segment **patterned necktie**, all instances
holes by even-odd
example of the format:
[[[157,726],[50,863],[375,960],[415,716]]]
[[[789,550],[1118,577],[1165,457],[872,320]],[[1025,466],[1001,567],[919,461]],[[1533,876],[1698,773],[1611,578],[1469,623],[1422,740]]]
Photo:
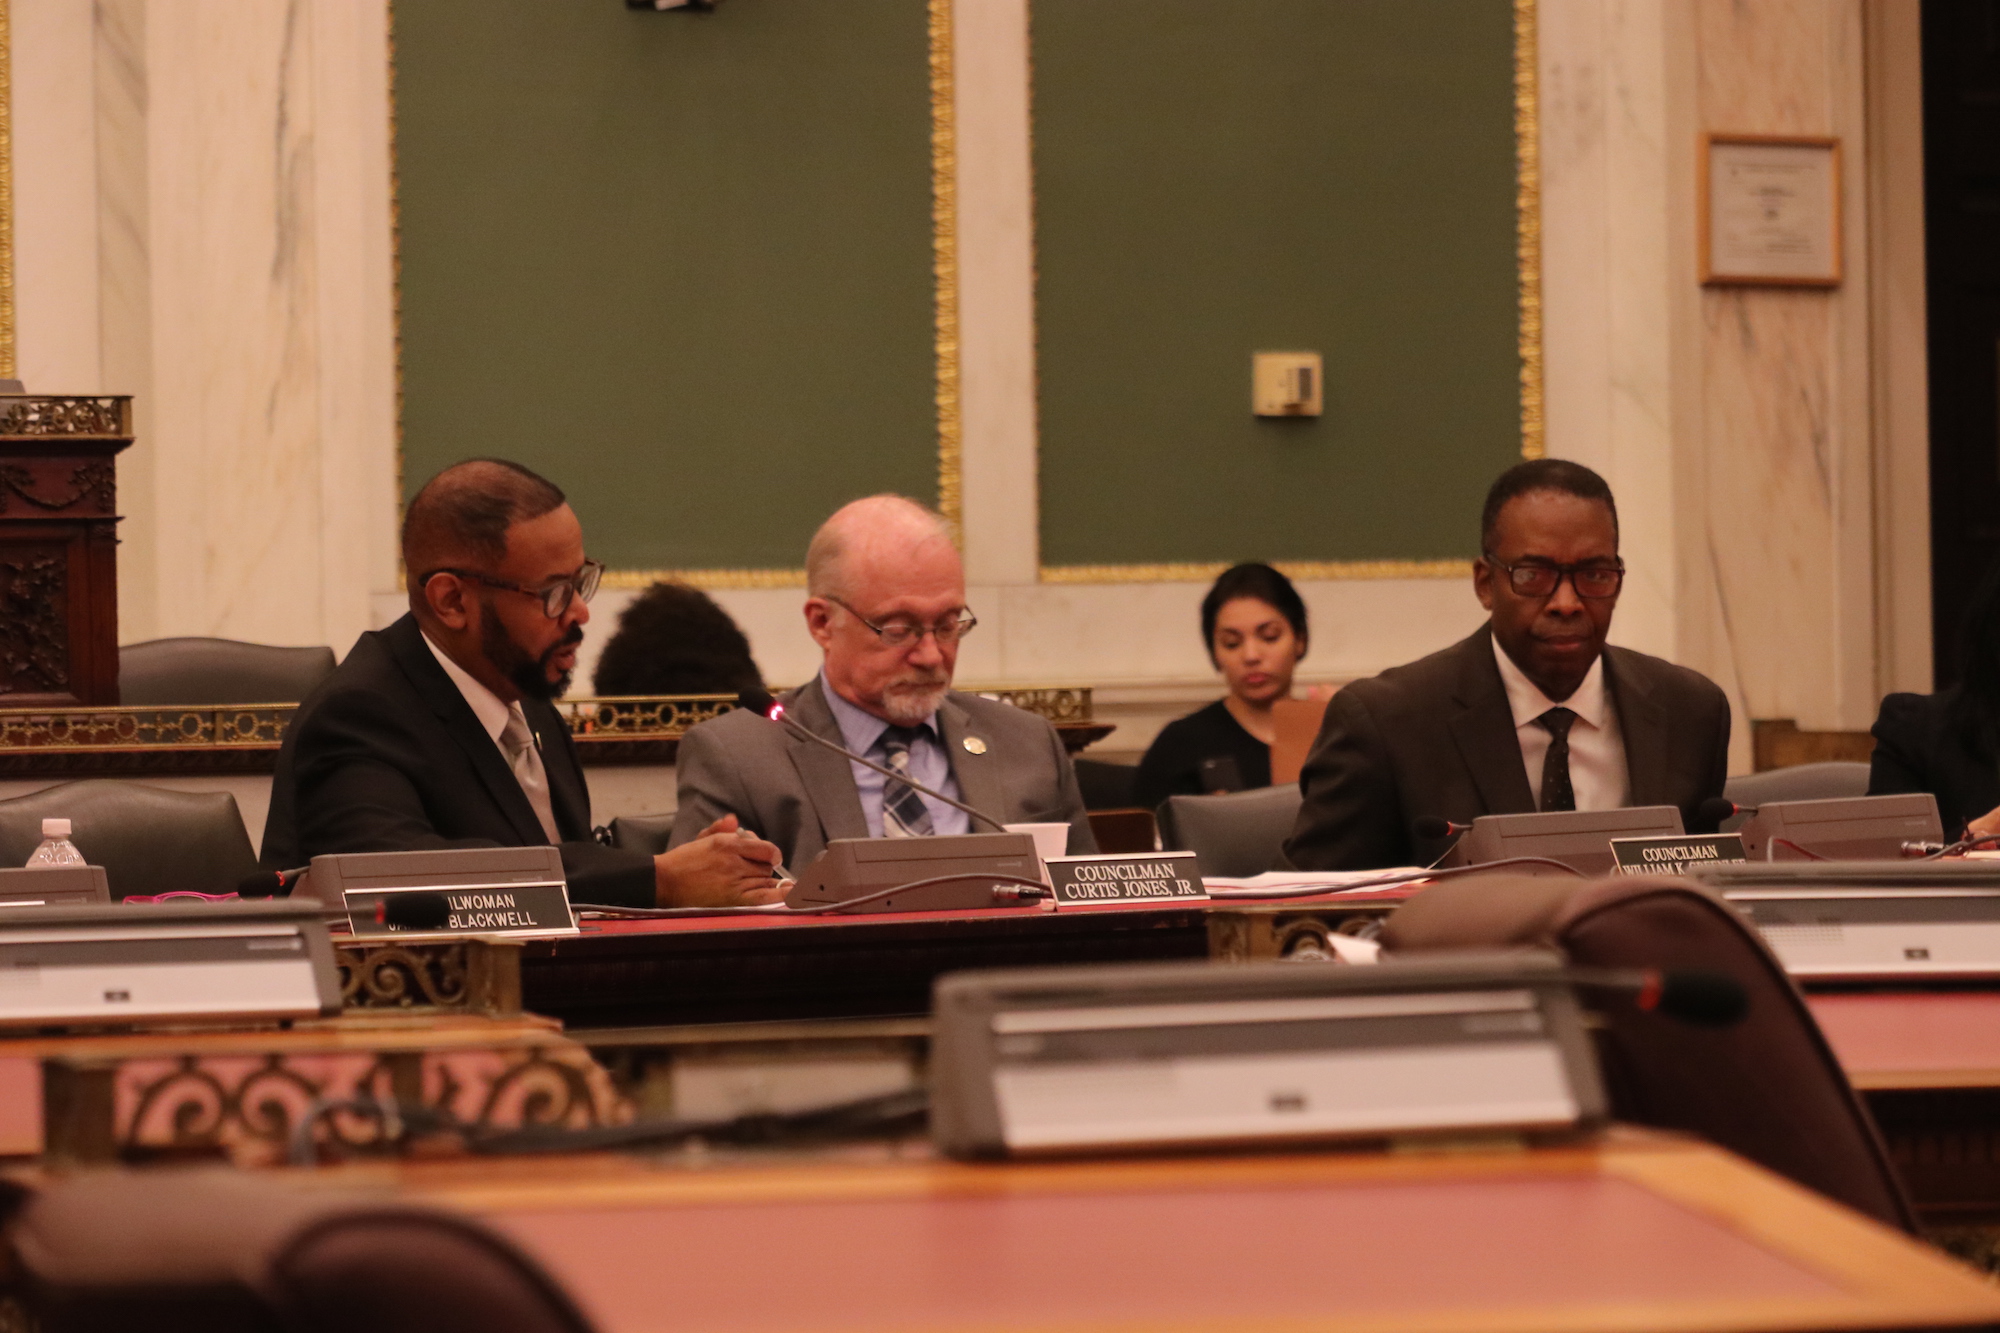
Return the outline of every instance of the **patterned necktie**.
[[[1568,708],[1559,706],[1549,710],[1534,720],[1552,737],[1545,758],[1541,784],[1540,811],[1574,811],[1576,807],[1570,769],[1569,732],[1578,715]]]
[[[918,792],[905,783],[885,779],[883,798],[883,832],[886,837],[931,836],[934,832],[932,819]],[[892,726],[884,731],[881,742],[885,752],[885,766],[904,778],[910,774],[911,746],[924,733],[920,728]]]
[[[508,720],[499,738],[500,745],[551,845],[561,841],[553,814],[546,771],[520,702],[509,704]]]

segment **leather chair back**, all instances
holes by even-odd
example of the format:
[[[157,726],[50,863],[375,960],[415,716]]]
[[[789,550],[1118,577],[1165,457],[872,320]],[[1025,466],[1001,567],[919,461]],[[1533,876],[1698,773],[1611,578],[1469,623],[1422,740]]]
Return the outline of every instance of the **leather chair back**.
[[[677,813],[670,811],[665,813],[614,817],[610,824],[612,846],[619,849],[642,851],[652,855],[658,855],[667,850]]]
[[[1724,796],[1740,805],[1754,806],[1769,802],[1860,797],[1868,794],[1870,765],[1857,762],[1831,761],[1789,767],[1730,777],[1725,784]]]
[[[226,792],[189,793],[110,779],[91,779],[57,785],[0,803],[0,865],[21,866],[41,841],[41,821],[46,818],[68,818],[72,823],[71,840],[89,863],[104,867],[113,898],[179,891],[233,893],[241,879],[259,868],[234,796]]]
[[[370,1333],[590,1333],[590,1324],[566,1294],[532,1259],[482,1225],[432,1209],[286,1186],[247,1173],[158,1169],[142,1173],[94,1173],[56,1182],[37,1194],[19,1197],[4,1230],[13,1261],[6,1266],[5,1286],[43,1333],[109,1333],[137,1329],[200,1329],[207,1333],[366,1330]]]
[[[183,637],[142,642],[119,649],[119,694],[123,705],[165,707],[298,702],[336,667],[334,653],[327,647],[282,647],[215,638]]]
[[[1798,992],[1762,939],[1720,898],[1672,877],[1626,877],[1591,882],[1496,875],[1444,882],[1418,893],[1390,917],[1380,940],[1397,954],[1516,946],[1559,949],[1577,966],[1620,968],[1690,968],[1726,973],[1744,986],[1749,1003],[1746,1019],[1729,1028],[1697,1027],[1614,998],[1603,1005],[1599,1048],[1614,1115],[1630,1122],[1693,1133],[1892,1226],[1914,1232],[1914,1218],[1876,1128]]]
[[[1171,796],[1161,805],[1158,818],[1163,848],[1170,850],[1195,850],[1203,875],[1240,877],[1259,874],[1277,865],[1284,842],[1296,822],[1303,795],[1295,783],[1229,793]]]

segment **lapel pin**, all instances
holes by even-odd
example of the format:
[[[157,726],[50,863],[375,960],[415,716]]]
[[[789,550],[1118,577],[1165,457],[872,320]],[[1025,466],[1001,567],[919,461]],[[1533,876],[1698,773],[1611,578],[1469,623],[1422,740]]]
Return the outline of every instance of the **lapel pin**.
[[[984,740],[976,736],[969,736],[964,738],[962,743],[965,750],[974,755],[983,755],[987,750],[987,745]]]

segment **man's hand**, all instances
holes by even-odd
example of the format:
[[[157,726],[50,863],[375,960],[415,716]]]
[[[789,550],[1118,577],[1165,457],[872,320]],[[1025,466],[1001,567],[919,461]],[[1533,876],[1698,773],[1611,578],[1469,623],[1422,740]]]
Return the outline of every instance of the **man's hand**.
[[[2000,835],[2000,807],[1968,822],[1965,836],[1969,839],[1990,837]]]
[[[661,907],[759,905],[778,902],[786,890],[772,875],[781,858],[777,846],[740,830],[736,816],[727,814],[706,827],[696,839],[656,856],[656,901]]]

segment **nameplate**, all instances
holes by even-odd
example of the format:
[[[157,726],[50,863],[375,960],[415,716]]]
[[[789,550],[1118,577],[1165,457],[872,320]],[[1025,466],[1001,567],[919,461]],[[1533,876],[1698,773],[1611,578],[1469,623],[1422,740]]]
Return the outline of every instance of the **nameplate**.
[[[1199,875],[1196,854],[1189,850],[1131,855],[1097,855],[1057,857],[1046,860],[1056,906],[1098,904],[1203,901],[1209,898]]]
[[[554,881],[348,889],[343,898],[352,932],[356,938],[435,939],[471,936],[538,937],[579,933],[563,880]]]
[[[1694,867],[1748,861],[1741,834],[1724,834],[1618,838],[1610,841],[1618,875],[1655,874],[1682,875]]]

